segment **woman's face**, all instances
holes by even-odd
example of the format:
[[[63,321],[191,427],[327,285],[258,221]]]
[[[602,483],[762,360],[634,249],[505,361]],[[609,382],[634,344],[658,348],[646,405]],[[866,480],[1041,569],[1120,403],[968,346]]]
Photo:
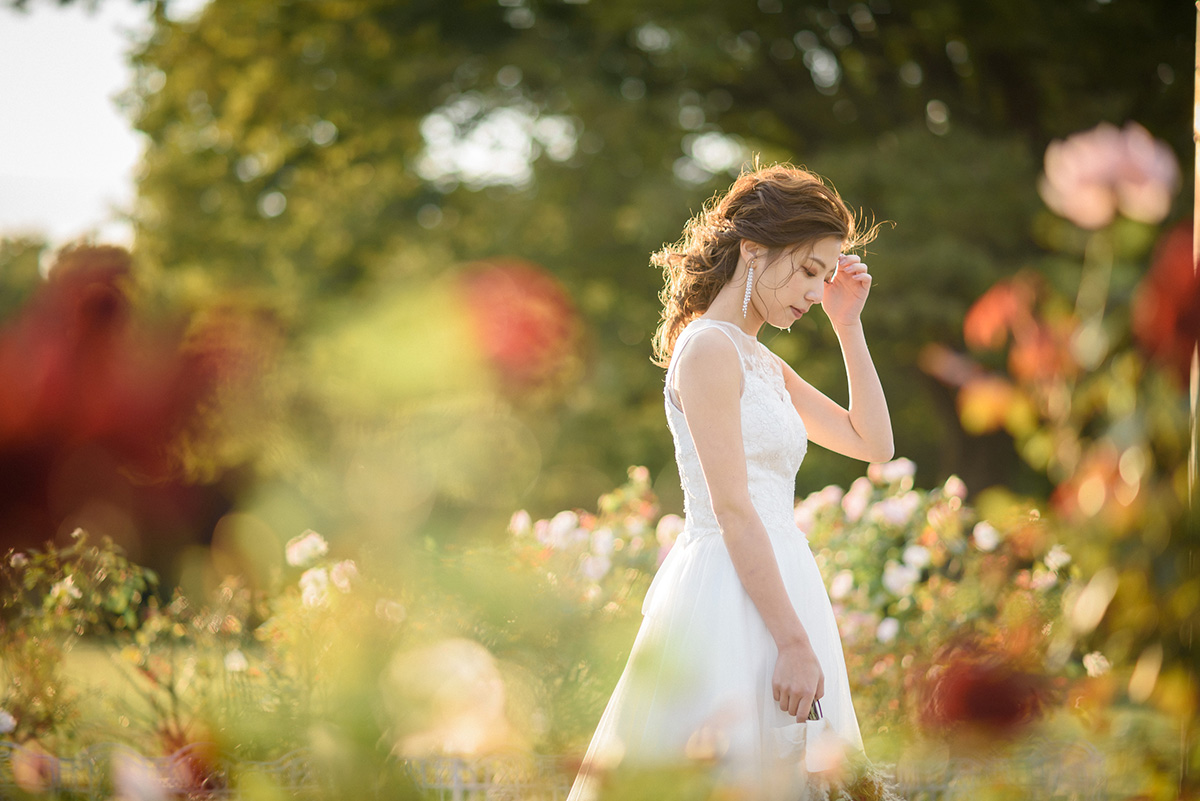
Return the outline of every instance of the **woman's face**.
[[[753,293],[756,306],[766,322],[779,328],[788,328],[814,305],[822,302],[826,285],[834,279],[843,242],[839,237],[831,236],[820,240],[809,247],[802,247],[785,250],[773,259],[763,272],[761,279],[756,275]]]

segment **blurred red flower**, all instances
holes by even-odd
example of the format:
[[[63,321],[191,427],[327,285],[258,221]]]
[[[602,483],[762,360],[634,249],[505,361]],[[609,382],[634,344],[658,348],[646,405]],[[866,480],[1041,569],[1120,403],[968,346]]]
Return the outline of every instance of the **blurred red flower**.
[[[580,328],[577,315],[569,296],[561,284],[538,265],[521,261],[478,264],[463,276],[462,283],[478,348],[493,369],[502,388],[510,392],[519,393],[546,387],[562,379],[577,362]]]
[[[1052,686],[1045,676],[1026,669],[1009,654],[968,639],[961,639],[939,649],[918,685],[917,691],[920,703],[921,722],[929,731],[945,733],[967,727],[987,736],[1010,736],[1040,717],[1051,700]]]
[[[1171,228],[1158,243],[1150,270],[1139,286],[1133,299],[1132,318],[1133,333],[1146,354],[1166,366],[1186,385],[1193,348],[1200,334],[1200,282],[1193,268],[1193,231],[1190,221]]]
[[[0,547],[36,546],[68,530],[102,519],[121,531],[94,531],[119,539],[137,535],[138,517],[154,516],[160,536],[170,536],[198,515],[205,515],[204,505],[210,501],[190,492],[181,480],[171,446],[191,422],[225,370],[227,351],[200,343],[184,351],[180,325],[147,322],[134,310],[127,290],[132,281],[131,256],[121,248],[82,245],[61,251],[48,277],[23,310],[0,328],[0,483]]]

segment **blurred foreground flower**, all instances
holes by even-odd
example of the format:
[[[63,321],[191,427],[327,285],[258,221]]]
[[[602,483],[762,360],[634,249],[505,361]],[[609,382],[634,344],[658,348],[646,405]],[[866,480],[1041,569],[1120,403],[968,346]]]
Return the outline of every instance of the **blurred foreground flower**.
[[[133,273],[131,254],[117,247],[82,246],[64,249],[28,304],[0,329],[0,475],[0,546],[36,545],[56,536],[68,518],[136,547],[139,533],[153,531],[157,541],[167,532],[185,533],[204,524],[204,494],[187,488],[180,441],[195,439],[217,389],[243,361],[238,354],[254,348],[216,323],[191,340],[184,335],[182,319],[164,323],[139,312],[131,300]]]
[[[385,699],[403,734],[394,747],[397,754],[417,757],[438,754],[478,755],[507,751],[528,750],[528,739],[510,723],[506,713],[507,688],[497,660],[484,646],[467,639],[447,639],[422,648],[395,655],[383,678]]]
[[[1179,166],[1171,149],[1164,143],[1154,139],[1142,126],[1130,121],[1122,130],[1105,122],[1093,129],[1051,143],[1045,153],[1045,172],[1038,186],[1042,198],[1053,211],[1084,229],[1098,229],[1110,224],[1118,211],[1131,219],[1148,223],[1162,222],[1170,208],[1171,197],[1178,188],[1180,180]]]
[[[990,737],[1012,735],[1040,718],[1050,704],[1050,685],[1046,676],[1026,670],[1009,655],[968,640],[948,644],[935,653],[931,665],[925,672],[920,694],[922,699],[921,720],[930,731],[943,734],[963,726]]]

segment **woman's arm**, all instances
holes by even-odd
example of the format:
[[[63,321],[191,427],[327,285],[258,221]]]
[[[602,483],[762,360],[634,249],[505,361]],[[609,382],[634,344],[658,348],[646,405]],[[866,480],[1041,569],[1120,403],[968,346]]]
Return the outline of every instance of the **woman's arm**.
[[[849,409],[843,408],[799,377],[791,367],[781,360],[786,386],[794,404],[804,421],[810,440],[831,450],[869,462],[880,462],[890,460],[894,453],[893,435],[885,397],[864,336],[860,316],[870,285],[870,276],[865,265],[854,256],[842,258],[837,275],[825,294],[822,305],[832,323],[840,343],[847,372],[850,398]]]
[[[714,512],[736,572],[779,649],[773,682],[775,699],[782,709],[803,721],[814,699],[824,697],[823,674],[804,628],[788,596],[768,535],[750,499],[740,412],[741,366],[736,346],[724,333],[715,330],[699,332],[688,342],[675,368],[680,401],[702,468]]]

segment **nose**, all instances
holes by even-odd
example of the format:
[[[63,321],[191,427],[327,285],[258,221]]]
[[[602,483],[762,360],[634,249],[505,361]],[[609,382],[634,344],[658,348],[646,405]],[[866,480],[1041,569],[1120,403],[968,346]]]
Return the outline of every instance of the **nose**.
[[[815,304],[820,304],[823,300],[824,286],[824,282],[821,282],[818,286],[809,288],[805,294],[806,299]]]

